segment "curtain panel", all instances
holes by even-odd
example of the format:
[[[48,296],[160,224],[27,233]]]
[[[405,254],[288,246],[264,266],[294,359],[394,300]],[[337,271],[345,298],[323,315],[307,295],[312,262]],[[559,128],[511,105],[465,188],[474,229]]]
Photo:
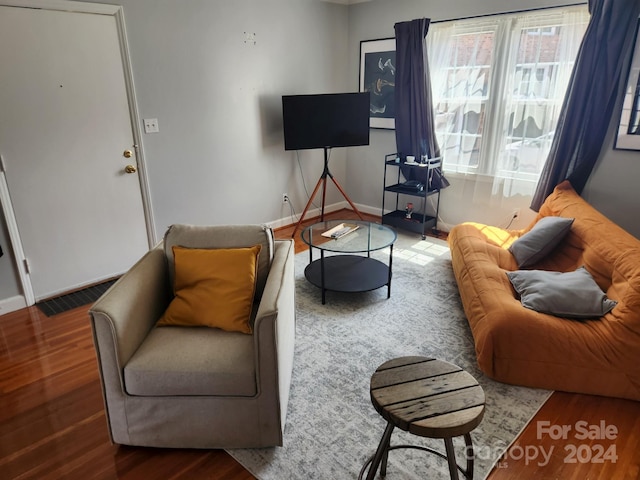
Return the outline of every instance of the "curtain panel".
[[[531,208],[536,212],[556,185],[567,178],[579,194],[583,189],[599,156],[616,104],[623,66],[626,62],[621,61],[620,52],[629,51],[640,11],[640,2],[636,0],[589,0],[589,10],[591,17],[578,54],[569,83],[552,145],[531,203]]]
[[[425,155],[429,158],[440,157],[440,149],[435,136],[433,108],[429,70],[426,45],[426,37],[431,19],[417,19],[407,22],[395,23],[396,51],[396,83],[395,94],[396,116],[396,141],[398,152],[401,156],[412,155],[419,159]]]

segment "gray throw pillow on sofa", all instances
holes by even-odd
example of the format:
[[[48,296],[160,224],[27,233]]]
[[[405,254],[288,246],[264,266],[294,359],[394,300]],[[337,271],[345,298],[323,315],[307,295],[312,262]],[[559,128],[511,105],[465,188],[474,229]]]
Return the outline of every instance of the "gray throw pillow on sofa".
[[[520,270],[506,273],[515,290],[520,294],[522,306],[539,312],[567,318],[598,318],[609,312],[616,306],[617,302],[610,300],[597,284],[584,266],[572,272],[565,273],[535,270]]]
[[[566,235],[569,232],[574,219],[554,216],[550,216],[541,218],[530,231],[523,235],[510,246],[509,250],[515,258],[520,269],[521,268],[531,266],[546,256]]]

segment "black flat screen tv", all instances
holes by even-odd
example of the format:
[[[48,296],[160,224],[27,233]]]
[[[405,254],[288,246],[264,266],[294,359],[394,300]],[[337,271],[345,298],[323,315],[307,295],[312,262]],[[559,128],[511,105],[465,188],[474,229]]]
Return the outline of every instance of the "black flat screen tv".
[[[285,150],[294,150],[369,145],[369,92],[358,93],[321,94],[305,95],[288,95],[282,97],[284,138]]]

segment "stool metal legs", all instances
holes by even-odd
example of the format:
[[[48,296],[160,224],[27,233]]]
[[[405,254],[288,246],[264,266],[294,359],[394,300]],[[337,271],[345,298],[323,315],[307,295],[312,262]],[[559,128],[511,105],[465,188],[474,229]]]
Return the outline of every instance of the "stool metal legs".
[[[472,440],[470,434],[466,433],[464,436],[465,444],[466,470],[463,470],[457,463],[453,446],[452,437],[444,438],[446,453],[446,457],[448,462],[451,480],[459,480],[458,470],[463,473],[464,477],[468,480],[473,480],[474,470],[474,461],[475,455]]]
[[[373,480],[378,469],[379,465],[382,459],[382,466],[381,475],[385,477],[390,443],[391,435],[395,426],[390,422],[388,422],[383,435],[368,472],[366,479],[369,480]]]
[[[472,441],[470,433],[464,434],[464,437],[466,446],[465,451],[465,456],[467,460],[466,468],[466,472],[463,472],[468,480],[473,480],[474,470],[474,463],[475,455]]]
[[[402,448],[411,448],[426,451],[437,455],[447,460],[449,468],[450,476],[451,480],[459,480],[458,470],[462,473],[467,480],[473,480],[474,461],[475,455],[471,435],[468,433],[464,434],[466,463],[466,470],[462,469],[457,463],[454,450],[452,438],[450,437],[443,439],[445,444],[446,455],[427,447],[408,445],[399,445],[391,447],[390,442],[395,425],[390,422],[388,422],[378,447],[374,455],[367,460],[360,472],[358,479],[362,479],[367,466],[370,466],[365,480],[373,480],[380,466],[380,471],[381,477],[385,477],[387,468],[388,456],[390,450]]]
[[[449,437],[444,439],[446,454],[449,468],[450,476],[451,480],[459,480],[458,473],[458,467],[457,462],[455,456],[455,452],[453,446],[452,439],[453,438]]]

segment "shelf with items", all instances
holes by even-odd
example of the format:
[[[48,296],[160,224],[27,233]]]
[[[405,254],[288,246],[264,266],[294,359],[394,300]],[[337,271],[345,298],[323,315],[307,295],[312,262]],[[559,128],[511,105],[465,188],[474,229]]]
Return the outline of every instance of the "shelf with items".
[[[433,186],[434,172],[441,167],[442,161],[441,157],[423,160],[425,163],[409,163],[401,161],[396,153],[385,155],[385,164],[382,209],[382,223],[421,234],[424,239],[428,230],[436,231],[440,199],[440,189]],[[395,195],[395,208],[389,212],[384,208],[387,194]],[[419,208],[415,210],[412,201],[400,204],[400,196],[419,198]],[[412,180],[401,182],[402,178],[412,177],[413,169],[418,169],[418,177],[425,181]],[[435,208],[428,208],[427,199],[433,196],[435,200]],[[397,167],[397,175],[387,173],[389,167]]]

